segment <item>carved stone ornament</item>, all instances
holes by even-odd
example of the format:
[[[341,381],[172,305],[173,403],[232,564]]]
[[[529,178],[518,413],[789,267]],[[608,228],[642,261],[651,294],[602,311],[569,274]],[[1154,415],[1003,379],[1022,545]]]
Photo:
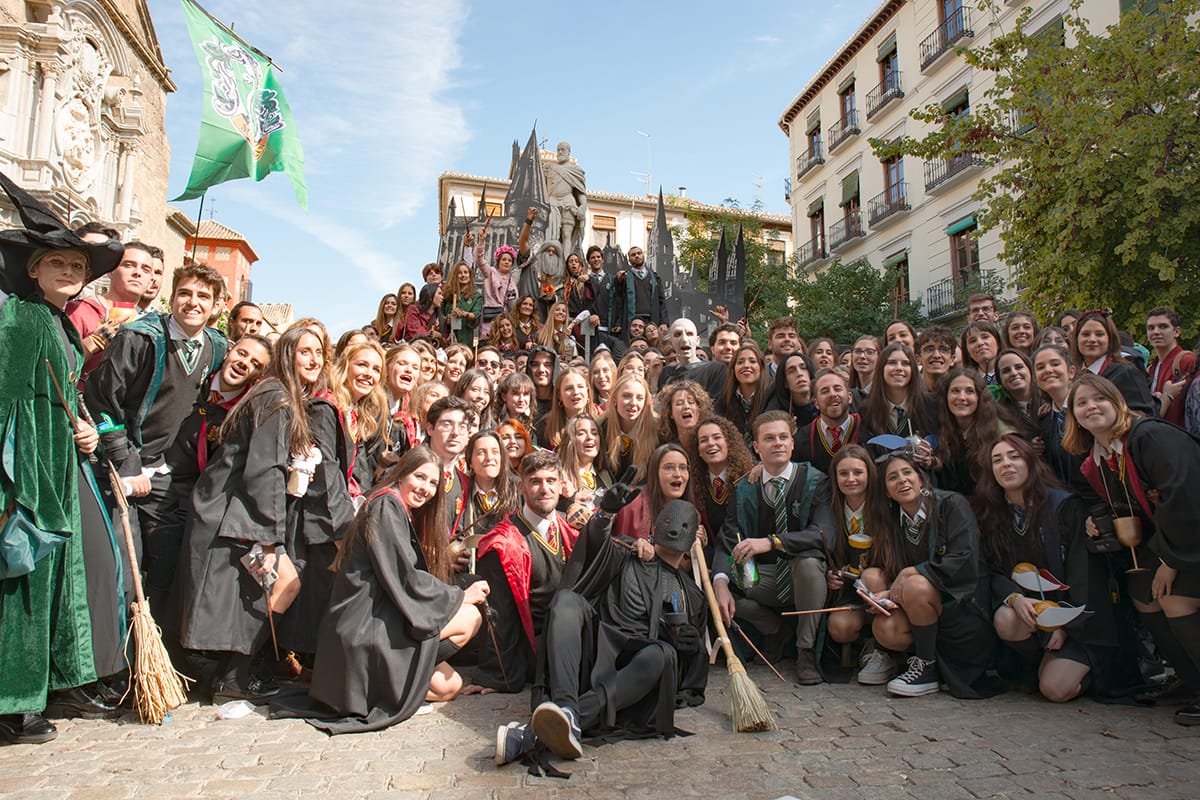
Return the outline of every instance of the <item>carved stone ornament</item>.
[[[103,160],[104,144],[101,137],[100,120],[106,85],[113,70],[113,61],[101,51],[98,44],[103,38],[93,24],[81,15],[68,13],[71,30],[64,43],[66,53],[62,75],[59,82],[58,102],[54,119],[54,139],[62,175],[70,187],[82,194],[92,188]]]

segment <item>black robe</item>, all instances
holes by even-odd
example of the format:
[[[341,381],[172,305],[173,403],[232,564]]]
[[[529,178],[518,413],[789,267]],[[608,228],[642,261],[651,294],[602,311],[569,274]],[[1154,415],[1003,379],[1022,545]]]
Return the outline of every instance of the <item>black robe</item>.
[[[186,648],[252,654],[265,640],[267,620],[264,592],[239,561],[254,543],[283,546],[287,540],[285,507],[290,415],[286,406],[287,393],[277,381],[272,381],[245,402],[253,403],[251,413],[234,429],[228,432],[220,451],[199,478],[192,494],[192,512],[186,527],[179,574],[181,600],[181,642]]]
[[[825,441],[819,418],[812,421],[806,428],[798,429],[794,437],[794,447],[791,461],[798,463],[808,462],[823,474],[827,474],[835,453]],[[842,446],[849,444],[865,445],[872,435],[865,427],[864,421],[859,414],[852,414],[850,429],[843,435]]]
[[[313,726],[332,735],[379,730],[406,720],[423,704],[438,660],[440,633],[463,605],[463,589],[442,582],[427,571],[426,562],[396,491],[383,490],[372,498],[363,513],[369,518],[369,535],[358,539],[336,572],[328,611],[320,625],[309,697],[315,704],[281,702],[277,716],[305,716]]]
[[[311,436],[323,455],[304,497],[287,497],[288,551],[294,561],[301,580],[301,592],[278,624],[280,646],[302,653],[315,653],[320,622],[329,604],[334,575],[332,567],[337,555],[337,545],[355,514],[347,483],[351,452],[336,406],[330,400],[316,399],[309,402]]]
[[[549,610],[553,617],[565,605],[564,595],[579,595],[587,604],[576,622],[585,627],[579,663],[571,666],[578,670],[580,694],[593,690],[600,704],[598,724],[588,733],[600,733],[617,727],[635,734],[652,732],[669,737],[675,733],[674,714],[677,704],[699,705],[703,699],[709,668],[702,643],[693,653],[679,653],[672,644],[664,615],[671,610],[671,588],[683,595],[676,600],[697,632],[707,630],[708,608],[704,595],[688,572],[673,568],[657,558],[645,562],[610,536],[611,520],[595,516],[577,541],[564,574],[563,587]],[[658,681],[658,692],[651,691],[629,708],[618,708],[610,701],[618,671],[639,649],[660,646],[668,657]],[[539,674],[547,678],[535,687],[535,703],[544,690],[553,694],[555,668],[549,662],[560,654],[550,636],[540,654]]]
[[[921,536],[915,544],[907,540],[897,521],[895,529],[888,532],[900,545],[901,567],[912,566],[942,594],[943,611],[938,620],[937,656],[939,669],[953,696],[963,698],[978,698],[988,694],[979,680],[990,666],[996,642],[991,620],[986,614],[989,587],[986,564],[980,548],[977,521],[966,499],[958,493],[935,490],[928,500],[928,518],[921,528]]]

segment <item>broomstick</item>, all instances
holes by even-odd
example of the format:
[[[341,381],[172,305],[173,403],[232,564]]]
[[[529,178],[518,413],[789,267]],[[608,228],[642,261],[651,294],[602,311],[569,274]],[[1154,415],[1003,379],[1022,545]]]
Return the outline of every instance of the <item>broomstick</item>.
[[[119,474],[110,460],[106,460],[114,497],[118,505],[137,601],[131,605],[132,616],[130,624],[136,648],[135,662],[130,664],[135,706],[141,721],[159,725],[172,709],[185,703],[187,684],[194,681],[175,670],[161,638],[161,630],[154,621],[144,595],[129,517],[129,506]],[[74,428],[78,419],[70,408],[63,391],[49,361],[44,360],[60,402]]]
[[[129,517],[129,506],[119,474],[111,461],[106,461],[115,499],[118,505],[137,601],[131,604],[132,615],[130,625],[135,643],[135,661],[130,665],[135,707],[142,722],[161,724],[171,709],[181,706],[187,701],[187,685],[194,681],[175,670],[162,640],[161,630],[154,621],[144,595]]]
[[[714,623],[725,657],[730,679],[731,715],[734,729],[738,732],[756,732],[776,729],[774,718],[761,692],[747,674],[744,666],[736,656],[724,625],[704,557],[702,546],[698,540],[692,546],[692,561],[706,566],[699,571]]]

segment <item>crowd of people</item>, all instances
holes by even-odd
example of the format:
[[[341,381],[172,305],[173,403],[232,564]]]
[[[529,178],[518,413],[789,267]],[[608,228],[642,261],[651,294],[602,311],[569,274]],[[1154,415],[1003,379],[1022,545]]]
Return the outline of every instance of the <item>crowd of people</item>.
[[[554,242],[528,248],[528,224],[518,244],[489,253],[469,239],[463,260],[424,268],[422,288],[407,284],[380,299],[374,320],[335,339],[312,317],[265,335],[261,310],[247,301],[232,307],[223,333],[212,327],[226,301],[220,275],[194,263],[173,271],[167,311],[147,307],[163,271],[156,249],[100,229],[7,232],[0,327],[3,550],[0,608],[0,737],[13,743],[50,741],[56,718],[119,716],[128,683],[126,618],[132,583],[113,492],[128,494],[136,510],[135,552],[151,609],[197,699],[250,701],[334,734],[381,729],[409,718],[425,704],[477,693],[531,691],[531,718],[497,727],[496,764],[542,753],[577,759],[584,734],[673,735],[675,710],[703,703],[712,644],[700,570],[711,572],[715,607],[770,663],[793,659],[797,684],[852,680],[910,698],[947,689],[957,697],[983,697],[1016,685],[1060,703],[1082,695],[1178,702],[1177,723],[1200,723],[1200,493],[1200,383],[1173,310],[1151,309],[1142,349],[1102,311],[1065,311],[1045,327],[1026,310],[999,313],[994,296],[971,297],[963,331],[896,321],[849,342],[800,338],[795,317],[773,320],[758,345],[746,323],[718,319],[704,347],[693,319],[666,320],[660,286],[635,247],[627,270],[607,275],[597,248],[562,259]],[[107,293],[79,299],[86,285],[104,275]]]

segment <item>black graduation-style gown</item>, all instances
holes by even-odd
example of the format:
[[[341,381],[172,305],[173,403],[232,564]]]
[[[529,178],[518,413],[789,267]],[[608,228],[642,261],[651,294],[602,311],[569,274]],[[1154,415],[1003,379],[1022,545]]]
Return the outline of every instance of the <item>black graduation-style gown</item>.
[[[987,569],[980,547],[977,521],[966,499],[958,493],[933,490],[926,522],[922,525],[920,539],[915,543],[909,541],[898,525],[891,533],[900,542],[903,565],[915,567],[942,595],[943,611],[938,621],[937,656],[939,670],[952,695],[962,698],[978,698],[987,694],[976,684],[990,666],[996,642],[991,620],[986,613],[989,592]]]
[[[290,414],[286,407],[287,393],[277,381],[271,381],[245,402],[252,402],[252,413],[226,435],[218,454],[199,477],[192,495],[192,512],[186,528],[179,574],[182,603],[181,644],[189,649],[222,651],[250,654],[265,641],[267,619],[264,592],[239,561],[256,542],[265,545],[284,545],[286,538],[286,480],[289,445]]]
[[[350,459],[347,438],[336,406],[324,399],[314,399],[309,402],[310,433],[322,456],[304,497],[287,497],[288,552],[294,561],[301,580],[300,593],[281,620],[277,620],[280,644],[299,653],[315,653],[320,622],[328,605],[334,577],[332,566],[337,556],[337,545],[354,515],[346,478]]]
[[[463,590],[440,580],[427,571],[424,556],[397,493],[384,491],[372,498],[363,513],[369,518],[368,535],[358,539],[335,575],[328,612],[320,625],[309,697],[319,705],[310,710],[309,724],[328,733],[335,734],[380,730],[410,718],[424,702],[438,659],[439,635],[463,604]],[[287,710],[282,716],[299,715]]]

